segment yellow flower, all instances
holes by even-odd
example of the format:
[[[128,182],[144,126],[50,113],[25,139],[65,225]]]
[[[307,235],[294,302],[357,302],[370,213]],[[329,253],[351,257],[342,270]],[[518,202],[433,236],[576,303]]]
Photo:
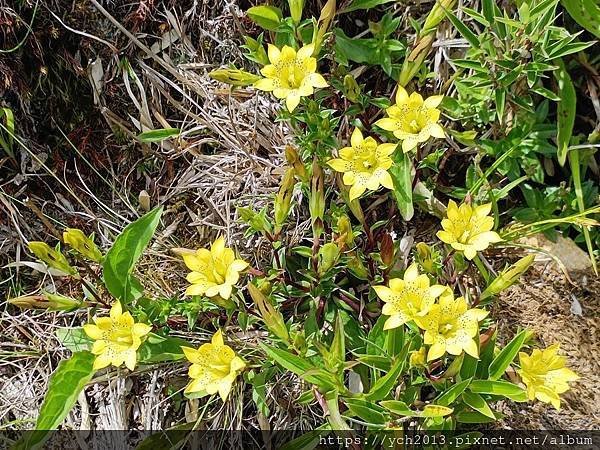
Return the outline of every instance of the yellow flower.
[[[415,321],[419,327],[425,330],[424,337],[424,343],[430,346],[426,360],[430,361],[443,356],[446,352],[452,355],[460,355],[463,351],[478,359],[479,352],[478,345],[474,338],[479,332],[478,322],[484,319],[488,314],[486,310],[472,308],[468,309],[466,300],[462,297],[454,298],[453,294],[449,288],[439,297],[439,303],[433,305],[425,316],[416,318]]]
[[[336,171],[344,173],[343,178],[344,185],[351,185],[350,194],[350,200],[354,200],[367,190],[376,190],[381,185],[390,190],[394,189],[392,178],[387,170],[392,166],[393,162],[390,156],[396,148],[396,144],[386,143],[378,145],[376,141],[371,137],[364,138],[360,130],[355,128],[351,137],[351,147],[346,147],[339,150],[339,158],[330,159],[327,164]]]
[[[450,200],[447,209],[447,218],[443,219],[441,223],[443,230],[437,231],[437,237],[444,242],[450,245],[456,250],[464,253],[465,257],[470,260],[474,258],[478,251],[483,251],[492,243],[498,242],[502,240],[496,232],[491,231],[494,225],[494,221],[492,217],[488,215],[491,209],[491,203],[474,207],[468,204],[462,203],[459,208],[454,201]]]
[[[517,370],[527,388],[527,392],[529,400],[536,398],[543,402],[552,404],[556,409],[560,409],[560,399],[559,394],[566,392],[569,389],[568,382],[577,380],[579,377],[575,372],[565,367],[565,358],[557,354],[559,348],[559,344],[555,344],[544,350],[534,349],[530,356],[523,352],[519,353],[520,364],[521,368]]]
[[[118,367],[124,363],[128,369],[134,370],[137,357],[136,353],[141,344],[143,338],[151,331],[151,326],[143,323],[135,323],[133,318],[129,312],[123,313],[121,304],[118,300],[111,308],[109,317],[94,318],[95,324],[87,324],[83,326],[84,332],[95,341],[91,351],[96,357],[93,366],[95,371],[111,365]]]
[[[265,78],[259,80],[254,83],[254,87],[260,90],[272,92],[277,99],[285,99],[287,108],[291,112],[298,106],[301,97],[313,95],[314,88],[323,88],[329,86],[320,74],[316,73],[317,61],[312,55],[315,47],[311,44],[303,47],[297,51],[287,45],[280,49],[269,43],[268,48],[268,58],[271,63],[262,68],[261,72]]]
[[[374,124],[387,131],[393,132],[394,136],[402,141],[402,148],[405,153],[415,148],[418,144],[426,141],[432,136],[438,138],[444,138],[444,129],[437,123],[440,116],[440,111],[436,108],[444,97],[440,95],[431,96],[424,100],[420,94],[414,92],[409,96],[406,90],[402,86],[398,86],[396,97],[396,104],[386,109],[388,117],[379,120]]]
[[[240,371],[244,369],[246,365],[242,359],[235,355],[235,352],[228,346],[224,344],[221,330],[218,330],[212,337],[211,343],[202,344],[197,350],[187,347],[181,347],[186,357],[192,364],[189,369],[188,374],[191,380],[185,390],[185,393],[196,393],[213,395],[218,392],[223,401],[225,401],[231,390],[234,381]]]
[[[396,328],[416,318],[425,316],[435,303],[435,299],[449,288],[439,285],[430,286],[429,278],[423,274],[419,275],[417,265],[413,263],[412,265],[408,267],[404,275],[404,279],[389,279],[389,287],[381,285],[373,287],[379,298],[385,302],[382,310],[382,314],[390,316],[386,321],[384,325],[384,330]]]
[[[186,295],[205,295],[208,297],[213,297],[219,295],[224,299],[228,299],[231,294],[233,285],[237,283],[239,279],[239,272],[245,269],[249,264],[241,259],[236,259],[234,251],[232,249],[225,247],[225,242],[223,236],[213,242],[210,250],[206,249],[199,249],[194,253],[186,254],[185,252],[182,256],[187,267],[193,271],[185,277],[191,284],[186,291]]]

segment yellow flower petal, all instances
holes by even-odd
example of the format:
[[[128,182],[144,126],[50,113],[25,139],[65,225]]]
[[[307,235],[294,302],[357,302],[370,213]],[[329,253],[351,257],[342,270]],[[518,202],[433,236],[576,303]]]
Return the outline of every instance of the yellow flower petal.
[[[390,118],[383,118],[378,120],[373,124],[376,126],[384,130],[389,131],[394,131],[398,129],[399,128],[399,124],[397,120]]]
[[[427,108],[435,108],[440,104],[444,97],[443,95],[436,95],[428,97],[423,103],[423,106]]]
[[[364,139],[361,130],[357,127],[355,127],[351,136],[351,144],[353,148],[359,147],[362,143]]]
[[[112,359],[107,353],[103,353],[96,356],[96,357],[93,364],[93,370],[99,370],[104,368],[110,365],[112,361]]]
[[[281,54],[280,50],[274,45],[270,44],[269,43],[267,47],[269,61],[273,64],[277,64],[279,62]]]
[[[258,80],[253,84],[254,88],[264,91],[269,92],[273,91],[275,89],[276,85],[274,80],[269,78],[263,78]]]
[[[288,93],[288,94],[286,98],[286,106],[289,112],[293,112],[298,105],[300,101],[300,95],[297,90],[293,90]]]
[[[116,301],[113,305],[110,310],[110,318],[113,320],[118,320],[122,314],[122,307],[120,302]]]
[[[395,100],[396,100],[396,104],[402,104],[409,100],[409,96],[405,88],[399,85],[398,84],[397,88]]]
[[[314,45],[312,44],[308,44],[299,49],[296,56],[298,60],[303,60],[308,58],[311,57],[314,52]]]
[[[83,330],[90,338],[95,340],[100,339],[102,339],[104,332],[97,325],[91,324],[87,324],[83,325]]]

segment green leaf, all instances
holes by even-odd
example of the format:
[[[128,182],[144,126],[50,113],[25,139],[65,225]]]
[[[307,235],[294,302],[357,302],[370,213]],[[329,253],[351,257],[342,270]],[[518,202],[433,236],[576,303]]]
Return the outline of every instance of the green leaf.
[[[376,401],[384,399],[389,393],[395,385],[403,370],[406,356],[400,355],[393,363],[389,372],[384,376],[377,380],[365,397],[367,400]]]
[[[506,370],[512,362],[524,343],[528,334],[527,330],[523,330],[514,337],[497,355],[489,366],[489,379],[493,381],[497,380],[502,377]]]
[[[91,349],[93,342],[85,333],[81,327],[76,328],[58,328],[55,333],[62,345],[63,345],[72,352],[89,351]]]
[[[559,68],[553,72],[558,85],[558,95],[560,98],[557,108],[557,133],[558,161],[561,166],[565,165],[569,145],[572,134],[575,119],[577,99],[575,89],[570,77],[562,60],[553,61]]]
[[[363,364],[370,367],[387,372],[391,369],[391,361],[388,356],[372,355],[358,355],[356,359]]]
[[[354,0],[351,4],[339,13],[346,13],[351,12],[357,10],[365,9],[369,9],[383,4],[391,2],[395,0]]]
[[[137,137],[141,142],[148,143],[155,142],[159,142],[180,134],[180,129],[174,128],[164,128],[162,129],[157,129],[141,133]]]
[[[444,392],[434,400],[435,404],[443,406],[448,406],[454,402],[465,390],[471,382],[470,378],[456,384],[452,386]]]
[[[406,403],[402,401],[392,400],[385,401],[381,401],[380,404],[385,408],[391,412],[397,415],[406,416],[412,417],[417,415],[417,411],[410,409]]]
[[[247,12],[248,17],[258,25],[264,29],[271,31],[277,30],[282,18],[282,13],[280,9],[276,7],[267,5],[260,5],[248,9]]]
[[[466,25],[462,23],[454,13],[448,10],[444,10],[444,12],[454,26],[464,38],[468,41],[470,45],[476,49],[478,49],[480,45],[479,39],[477,37]]]
[[[384,408],[374,403],[358,398],[349,398],[343,400],[347,407],[349,408],[350,412],[356,415],[369,424],[383,427],[390,418]]]
[[[26,435],[16,444],[15,448],[22,449],[34,449],[43,443],[48,437],[49,432],[56,429],[60,425],[76,402],[80,393],[94,375],[93,364],[96,356],[89,352],[77,352],[72,355],[70,359],[61,361],[56,370],[51,376],[43,403],[36,422],[35,431]]]
[[[414,211],[412,193],[412,162],[409,155],[398,149],[393,156],[394,162],[389,172],[393,180],[394,186],[393,194],[398,206],[400,212],[404,220],[408,221],[413,217]]]
[[[479,394],[465,391],[462,395],[463,401],[469,406],[475,410],[488,417],[495,419],[494,413],[489,406],[485,400]]]
[[[319,386],[322,390],[327,391],[333,389],[337,382],[333,375],[321,369],[316,368],[310,361],[306,359],[293,354],[285,350],[268,346],[259,342],[260,347],[266,352],[268,356],[278,364],[286,369],[291,371],[308,382]]]
[[[366,349],[368,355],[372,355],[379,356],[385,351],[386,333],[383,329],[387,316],[381,315],[373,327],[370,331],[368,335]]]
[[[162,207],[158,207],[128,225],[116,239],[113,245],[107,253],[103,263],[104,282],[107,289],[115,298],[127,303],[141,295],[141,287],[138,280],[132,276],[134,266],[137,261],[150,241],[159,222],[162,212]]]
[[[143,342],[138,351],[139,361],[143,363],[150,363],[172,361],[180,360],[184,358],[184,354],[181,347],[190,347],[191,345],[186,341],[182,339],[174,337],[164,337],[153,333],[149,333],[147,339]]]
[[[512,383],[505,381],[472,380],[468,388],[471,392],[481,394],[486,394],[503,396],[517,402],[523,402],[527,401],[527,394],[524,389]]]

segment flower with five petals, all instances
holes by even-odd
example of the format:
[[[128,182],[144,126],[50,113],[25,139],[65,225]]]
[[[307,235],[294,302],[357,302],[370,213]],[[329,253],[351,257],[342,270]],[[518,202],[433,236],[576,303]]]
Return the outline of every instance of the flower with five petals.
[[[388,171],[393,163],[390,156],[396,148],[396,144],[386,143],[378,145],[374,138],[370,137],[364,138],[362,132],[356,127],[351,136],[351,146],[339,149],[339,158],[330,159],[327,163],[335,171],[343,173],[343,184],[351,186],[349,194],[351,200],[357,198],[367,190],[377,190],[380,185],[392,190],[394,189],[393,181]]]
[[[248,263],[241,259],[236,259],[234,251],[231,248],[225,247],[224,237],[220,237],[211,244],[211,250],[205,249],[199,249],[194,253],[183,253],[182,256],[187,267],[192,270],[185,279],[192,284],[186,290],[186,295],[205,295],[209,297],[219,296],[224,299],[228,299],[231,294],[233,286],[239,281],[239,273],[247,267]]]
[[[434,304],[436,298],[449,288],[441,285],[436,285],[430,286],[429,278],[424,274],[419,275],[417,265],[413,263],[407,269],[404,275],[403,279],[394,278],[389,280],[389,287],[382,285],[373,287],[379,298],[385,302],[382,310],[382,314],[390,316],[386,321],[384,325],[384,330],[396,328],[419,317],[426,315]]]
[[[415,319],[416,324],[425,331],[424,336],[424,343],[430,346],[427,357],[428,361],[439,358],[447,352],[452,355],[459,355],[464,351],[475,358],[479,358],[479,349],[475,338],[479,332],[478,322],[484,319],[489,314],[485,310],[474,308],[468,309],[466,300],[462,297],[454,298],[452,291],[448,287],[440,297],[438,303],[434,304],[426,315]]]
[[[466,203],[461,204],[459,208],[454,201],[450,200],[447,209],[447,218],[443,219],[441,223],[443,229],[437,232],[437,237],[444,242],[450,245],[456,250],[463,253],[466,258],[470,260],[474,258],[478,251],[483,251],[492,243],[498,242],[502,240],[497,232],[491,231],[494,225],[494,218],[488,215],[491,209],[491,203],[474,207]]]
[[[388,117],[378,120],[375,125],[387,131],[391,131],[397,139],[402,140],[402,149],[405,153],[410,151],[416,147],[420,143],[426,142],[431,137],[440,138],[444,138],[444,129],[437,123],[441,114],[437,107],[444,97],[440,95],[434,95],[424,100],[420,94],[414,92],[409,95],[402,86],[398,86],[396,97],[396,104],[386,109]]]
[[[543,402],[552,404],[556,409],[560,409],[560,399],[559,394],[566,392],[569,388],[568,382],[577,380],[579,377],[575,372],[565,367],[565,358],[557,354],[559,348],[559,344],[555,344],[543,350],[534,349],[531,355],[521,352],[519,354],[520,369],[516,369],[526,386],[529,400],[537,399]]]
[[[94,324],[87,324],[83,326],[84,332],[94,341],[91,352],[96,356],[93,366],[94,371],[112,365],[118,367],[124,363],[129,370],[134,370],[137,359],[137,351],[146,335],[150,332],[152,326],[142,323],[136,323],[129,312],[123,312],[121,304],[118,300],[111,308],[109,317],[94,318]]]
[[[312,55],[314,51],[314,46],[310,44],[303,47],[297,51],[291,47],[286,45],[281,49],[269,43],[268,48],[268,56],[270,63],[261,69],[261,74],[265,77],[255,82],[254,87],[260,90],[270,92],[278,99],[285,99],[288,111],[292,112],[298,105],[301,98],[312,95],[315,88],[323,88],[329,86],[323,76],[316,72],[317,66],[317,60]]]
[[[207,394],[211,395],[218,392],[223,401],[226,400],[232,388],[233,383],[241,370],[245,368],[246,364],[241,358],[237,356],[231,347],[224,344],[223,337],[220,329],[213,336],[210,343],[203,344],[197,349],[186,347],[181,347],[187,359],[192,363],[189,369],[188,374],[191,379],[185,390],[185,393],[198,393],[201,395]]]

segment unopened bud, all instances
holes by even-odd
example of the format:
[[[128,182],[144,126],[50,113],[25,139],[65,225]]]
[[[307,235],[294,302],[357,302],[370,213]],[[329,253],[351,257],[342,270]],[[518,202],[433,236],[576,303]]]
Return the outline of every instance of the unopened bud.
[[[360,86],[358,84],[355,79],[351,74],[348,74],[344,77],[344,81],[343,81],[346,98],[352,102],[356,103],[358,99],[361,92]]]
[[[411,352],[409,360],[409,364],[411,367],[426,366],[426,348],[424,347],[419,348],[421,349]]]
[[[63,241],[83,256],[95,262],[102,263],[103,256],[91,237],[87,237],[80,229],[68,228],[63,233]]]
[[[279,311],[277,311],[260,289],[250,282],[247,286],[250,295],[258,309],[261,317],[268,329],[276,336],[285,342],[289,342],[289,335],[287,327],[284,321],[283,317]]]
[[[80,307],[84,303],[80,300],[57,294],[43,293],[42,295],[22,296],[14,298],[8,300],[9,303],[23,309],[46,309],[52,311],[71,311]]]
[[[297,24],[301,21],[304,4],[304,0],[288,0],[288,1],[290,12],[291,17],[294,23]]]
[[[521,275],[531,266],[534,260],[534,255],[527,255],[500,273],[482,293],[480,299],[482,300],[496,295],[516,283]]]
[[[339,257],[340,252],[338,246],[334,243],[327,243],[320,248],[319,253],[319,260],[318,271],[321,276],[328,272],[336,263]]]
[[[351,223],[349,217],[346,215],[342,215],[338,218],[337,225],[337,229],[339,236],[337,240],[340,244],[344,244],[349,247],[352,247],[354,244],[354,235]]]
[[[301,180],[306,181],[308,176],[305,166],[300,157],[295,147],[287,145],[285,149],[285,154],[286,160],[290,166],[294,168],[295,173]]]
[[[389,233],[385,232],[381,238],[380,249],[381,258],[384,264],[389,267],[393,264],[395,251],[394,247],[394,243]]]
[[[38,241],[33,241],[28,244],[29,250],[38,258],[50,267],[69,275],[78,275],[78,271],[69,264],[66,258],[60,251],[58,244],[56,249],[54,249],[44,242]]]
[[[210,72],[209,75],[212,79],[231,85],[236,86],[247,86],[252,84],[259,80],[261,77],[245,71],[237,69],[221,68],[222,69],[217,69]]]

